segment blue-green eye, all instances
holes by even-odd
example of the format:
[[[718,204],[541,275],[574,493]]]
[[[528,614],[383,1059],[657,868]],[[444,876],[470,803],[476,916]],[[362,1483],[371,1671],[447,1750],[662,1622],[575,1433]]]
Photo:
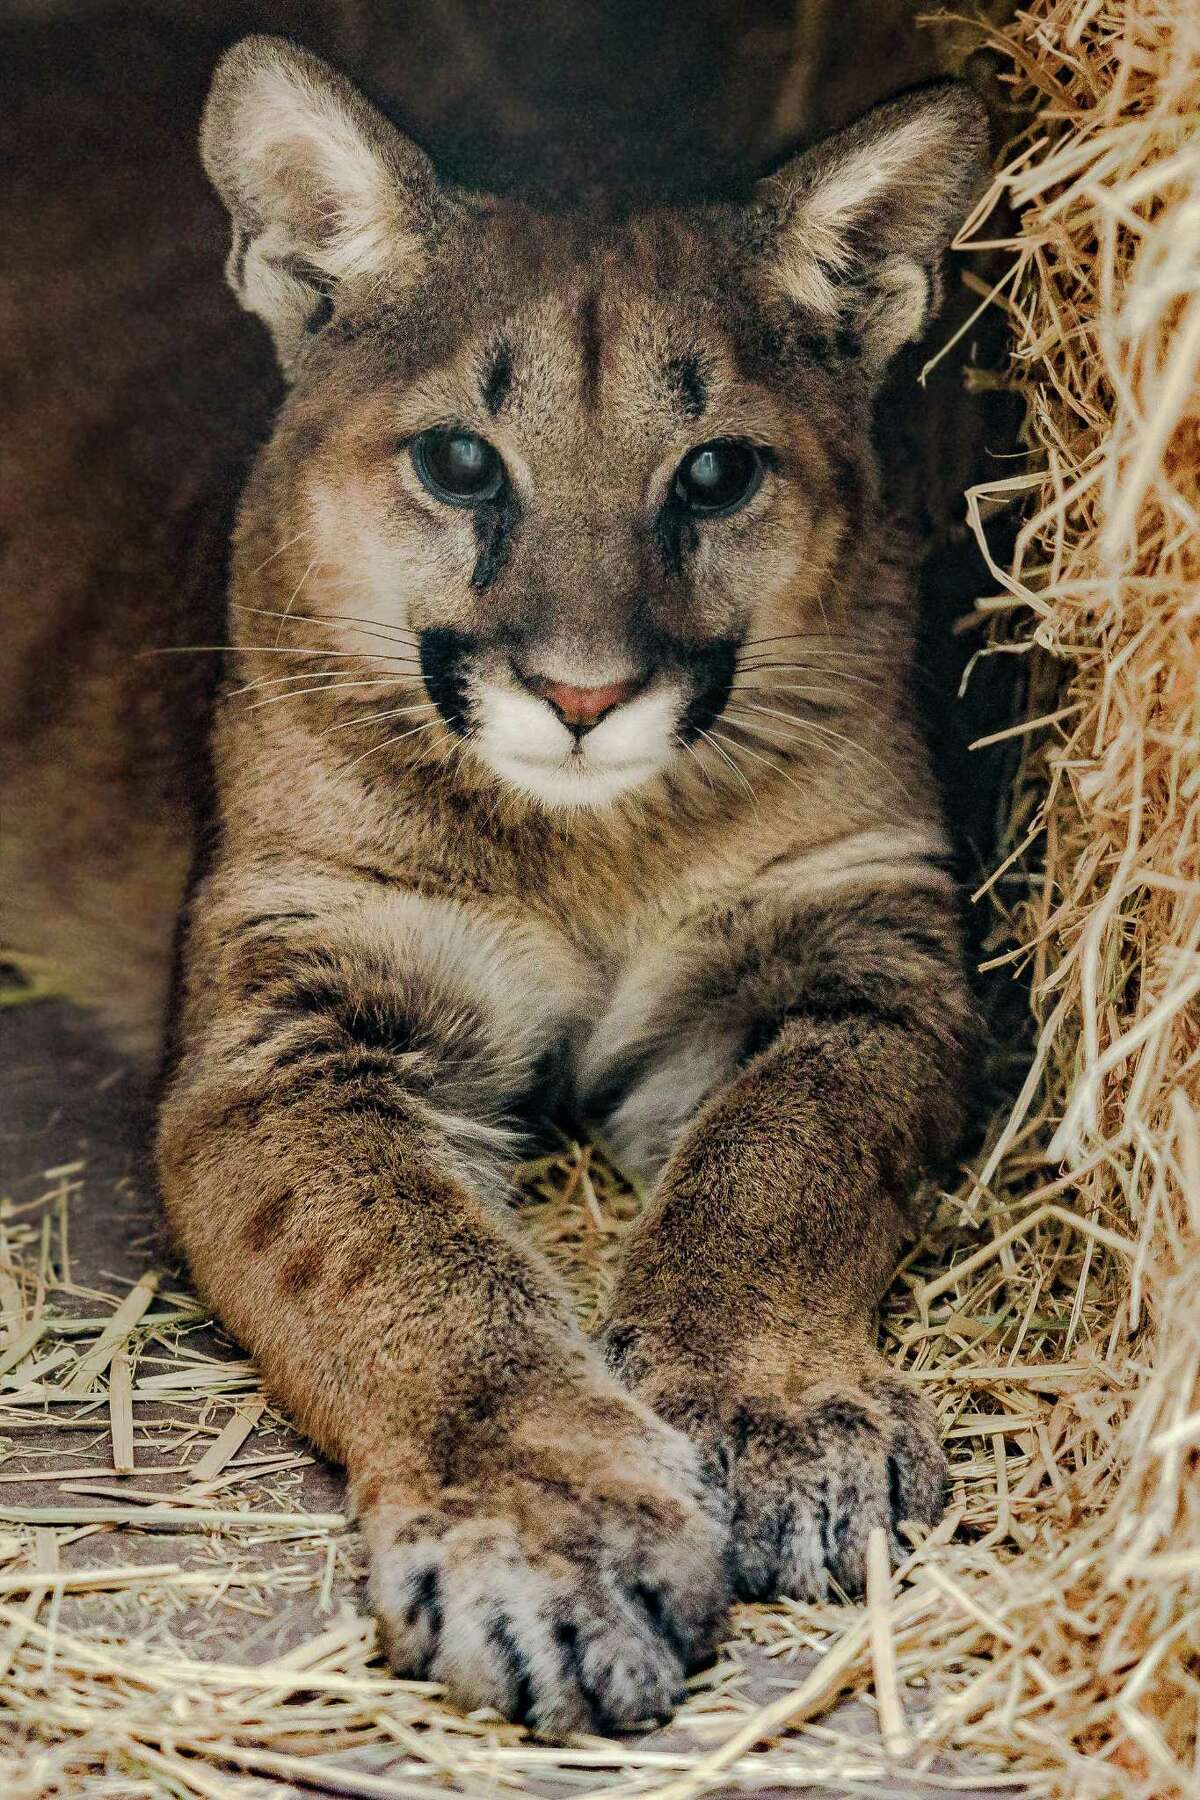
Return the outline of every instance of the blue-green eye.
[[[417,474],[428,491],[444,503],[459,506],[469,506],[495,499],[505,484],[505,469],[498,452],[484,439],[466,430],[438,427],[419,434],[411,444],[411,456]]]
[[[755,446],[731,439],[711,441],[689,452],[680,465],[675,478],[675,492],[680,501],[694,514],[712,516],[732,513],[747,503],[759,486],[762,475],[762,460]]]

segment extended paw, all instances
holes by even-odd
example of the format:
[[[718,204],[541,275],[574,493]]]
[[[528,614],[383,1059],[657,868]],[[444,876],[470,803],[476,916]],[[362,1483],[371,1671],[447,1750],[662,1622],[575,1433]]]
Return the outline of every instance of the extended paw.
[[[868,1537],[875,1526],[885,1529],[894,1562],[910,1549],[899,1528],[906,1522],[934,1525],[943,1511],[946,1467],[931,1408],[906,1383],[890,1375],[874,1375],[858,1380],[816,1382],[796,1401],[722,1395],[654,1382],[654,1405],[698,1443],[707,1480],[727,1497],[730,1532],[729,1569],[733,1591],[741,1599],[762,1599],[782,1592],[805,1600],[825,1597],[833,1581],[846,1595],[859,1595],[864,1588]]]
[[[412,1507],[385,1495],[370,1508],[366,1521],[373,1553],[372,1594],[390,1657],[398,1671],[440,1681],[463,1707],[487,1705],[552,1737],[583,1730],[614,1732],[666,1716],[681,1697],[685,1673],[708,1649],[728,1604],[723,1534],[704,1492],[694,1451],[686,1439],[639,1412],[636,1440],[596,1440],[575,1421],[559,1435],[540,1426],[536,1440],[521,1437],[490,1456],[470,1490],[448,1489],[433,1509]]]
[[[863,1388],[817,1390],[803,1405],[778,1409],[754,1404],[740,1406],[714,1444],[731,1499],[732,1579],[740,1597],[757,1598],[780,1591],[811,1600],[825,1596],[831,1577],[846,1594],[860,1594],[865,1584],[867,1541],[872,1528],[883,1527],[895,1560],[908,1549],[898,1530],[905,1521],[934,1524],[942,1510],[946,1466],[933,1421],[922,1400],[896,1380],[881,1377]]]

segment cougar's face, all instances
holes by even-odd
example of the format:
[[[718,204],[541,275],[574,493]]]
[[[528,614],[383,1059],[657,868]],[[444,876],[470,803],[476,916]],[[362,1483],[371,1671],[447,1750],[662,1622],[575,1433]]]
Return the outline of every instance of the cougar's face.
[[[593,244],[579,222],[495,210],[441,252],[421,290],[390,306],[348,300],[305,355],[280,435],[298,484],[292,509],[305,534],[286,564],[288,581],[308,570],[301,604],[399,633],[442,724],[501,781],[551,807],[601,807],[699,748],[711,757],[741,651],[750,641],[804,629],[845,521],[846,482],[835,479],[835,443],[846,413],[806,381],[780,381],[761,321],[738,307],[720,236],[673,214],[618,228]],[[383,650],[360,635],[354,648]]]
[[[232,220],[227,276],[240,301],[268,327],[292,391],[242,506],[235,586],[282,637],[296,613],[316,639],[314,675],[340,655],[375,661],[361,686],[376,697],[409,683],[404,701],[375,715],[460,747],[501,782],[553,807],[597,807],[648,782],[701,745],[722,755],[721,731],[735,729],[730,686],[744,652],[769,644],[775,670],[796,640],[825,627],[826,609],[853,607],[847,562],[873,491],[870,396],[897,348],[919,338],[940,291],[939,261],[987,162],[986,115],[963,83],[935,83],[890,102],[764,177],[742,201],[694,207],[557,211],[447,187],[422,151],[330,68],[286,40],[250,36],[222,58],[204,113],[200,153]],[[322,704],[338,708],[351,682],[324,681]]]

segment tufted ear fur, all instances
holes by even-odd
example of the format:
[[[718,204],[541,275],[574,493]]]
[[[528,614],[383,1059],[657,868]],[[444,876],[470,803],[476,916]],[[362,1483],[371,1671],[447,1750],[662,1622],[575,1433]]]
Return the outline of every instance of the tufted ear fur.
[[[201,127],[201,153],[206,170],[231,215],[234,236],[226,274],[241,303],[269,326],[285,373],[310,334],[328,318],[341,281],[386,270],[401,282],[419,275],[441,202],[430,161],[343,78],[315,56],[280,38],[252,35],[231,48],[216,69]]]
[[[799,155],[758,184],[750,215],[755,243],[768,260],[770,285],[781,297],[855,339],[869,368],[878,373],[901,345],[919,337],[940,303],[940,264],[944,252],[980,184],[987,166],[988,136],[986,108],[968,85],[949,79],[913,90],[879,106],[845,129]]]

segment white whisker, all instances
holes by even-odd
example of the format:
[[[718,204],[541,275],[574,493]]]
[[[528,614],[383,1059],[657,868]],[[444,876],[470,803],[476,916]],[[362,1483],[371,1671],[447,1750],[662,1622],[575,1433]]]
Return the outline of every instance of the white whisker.
[[[683,739],[679,739],[681,746],[695,762],[702,775],[706,785],[710,791],[715,791],[714,785],[708,771],[694,745]]]
[[[766,707],[758,703],[744,701],[740,703],[744,710],[775,718],[794,728],[816,727],[817,722],[806,717],[802,719],[795,714],[785,712],[779,709]]]
[[[383,621],[346,614],[342,615],[304,612],[282,613],[277,610],[250,606],[237,602],[231,602],[233,609],[262,616],[280,619],[286,623],[313,622],[344,630],[359,629],[363,635],[380,637],[384,641],[400,644],[409,648],[416,648],[415,642],[407,645],[405,636],[400,635],[401,628],[393,628]]]
[[[844,695],[839,696],[836,688],[820,686],[778,685],[740,683],[735,681],[730,688],[730,693],[764,693],[768,694],[793,693],[805,696],[830,696],[845,699]]]
[[[366,758],[408,738],[430,729],[440,723],[439,718],[434,718],[405,732],[391,737],[362,753],[345,765],[347,771]]]
[[[745,787],[750,796],[751,802],[757,812],[757,800],[752,786],[745,774],[709,732],[696,726],[697,733],[700,737],[704,738],[733,772]]]
[[[302,539],[311,535],[311,528],[304,528],[280,544],[266,559],[250,571],[251,576],[257,574],[290,547]]]
[[[314,557],[305,570],[287,602],[277,633],[276,644],[280,643],[284,627],[287,622],[293,602],[298,596],[312,572],[318,566],[319,558]]]
[[[841,640],[856,641],[863,635],[850,632],[834,632],[824,630],[817,632],[796,632],[743,640],[741,650],[773,643],[790,642],[820,643]]]
[[[837,675],[846,680],[853,678],[841,665],[851,662],[866,663],[874,667],[878,666],[878,656],[874,654],[843,651],[835,651],[817,661],[791,662],[781,662],[769,657],[738,664],[738,673],[773,671],[789,672],[793,671],[808,674]]]
[[[852,704],[855,710],[887,725],[891,723],[889,714],[877,704],[861,695],[849,697],[843,694],[837,707],[826,705],[806,708],[803,698],[798,704],[805,709],[798,715],[791,714],[781,715],[789,718],[798,717],[816,724],[813,713],[831,713],[842,718]],[[768,685],[735,684],[730,689],[732,695],[756,694],[773,698],[795,693],[805,696],[813,690],[788,684]],[[883,683],[861,682],[858,686],[882,688]],[[742,704],[749,705],[754,704],[743,699]]]
[[[287,692],[270,696],[252,703],[245,708],[247,712],[284,701],[300,699],[309,696],[339,691],[343,689],[377,685],[372,682],[363,682],[352,681],[327,683],[314,687],[294,689]],[[387,685],[401,685],[394,677],[383,679]],[[319,675],[311,678],[319,680]]]
[[[803,789],[797,781],[784,769],[769,757],[763,755],[744,744],[737,744],[735,740],[722,738],[723,742],[730,743],[766,766],[803,794]]]
[[[417,711],[433,709],[434,702],[427,700],[397,709],[391,709],[370,715],[359,716],[328,727],[317,736],[324,737],[338,731],[361,727],[374,722],[409,715]]]
[[[894,773],[876,754],[860,743],[815,720],[807,719],[794,721],[796,729],[789,733],[774,736],[776,742],[799,744],[807,743],[815,753],[832,756],[839,764],[855,773],[861,773],[860,757],[873,762],[889,782],[895,782],[901,792],[908,793],[896,780]],[[755,737],[761,741],[772,728],[751,724],[740,724],[735,721],[744,716],[728,708],[724,715],[743,736]],[[818,732],[846,748],[839,751],[819,738],[805,737],[809,731]],[[786,719],[787,715],[775,713],[775,717]],[[770,710],[754,707],[755,711]]]
[[[322,670],[272,678],[262,677],[227,691],[226,698],[234,698],[252,691],[257,691],[264,687],[281,687],[303,682],[322,681],[329,670]],[[367,687],[383,685],[401,687],[414,678],[406,673],[392,673],[373,677],[330,683],[329,687]],[[326,691],[326,688],[310,689],[297,688],[297,693]]]
[[[367,654],[377,661],[403,663],[409,660],[378,652],[336,651],[317,646],[240,645],[236,644],[208,644],[188,646],[165,646],[151,647],[137,652],[138,657],[168,654],[194,654],[219,652],[260,655],[312,655],[362,662]]]

